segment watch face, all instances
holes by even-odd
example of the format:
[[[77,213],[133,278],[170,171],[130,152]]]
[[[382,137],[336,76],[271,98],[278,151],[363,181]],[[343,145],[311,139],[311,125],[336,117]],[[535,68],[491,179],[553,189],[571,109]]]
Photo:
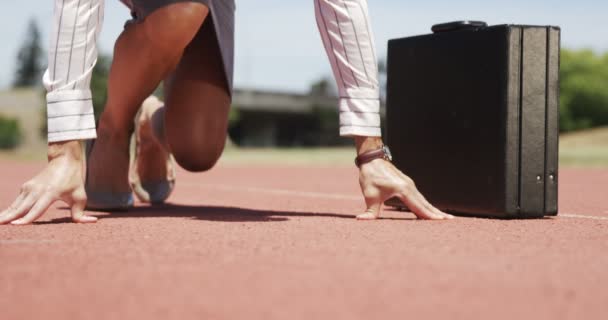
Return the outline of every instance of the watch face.
[[[384,147],[383,145],[383,151],[386,157],[389,161],[392,161],[392,155],[389,148],[385,145]]]

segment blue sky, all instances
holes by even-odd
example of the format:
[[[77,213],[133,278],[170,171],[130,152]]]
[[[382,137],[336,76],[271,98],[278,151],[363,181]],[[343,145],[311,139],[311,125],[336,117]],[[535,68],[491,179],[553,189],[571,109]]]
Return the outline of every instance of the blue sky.
[[[387,39],[428,33],[432,24],[456,20],[471,19],[486,21],[490,24],[514,23],[547,25],[561,25],[563,32],[562,46],[570,48],[591,48],[599,52],[608,51],[608,1],[590,0],[569,1],[527,0],[496,1],[488,0],[441,0],[437,1],[379,0],[369,0],[369,4],[379,57],[385,56]],[[240,87],[251,87],[280,90],[305,91],[313,80],[331,74],[314,21],[313,0],[237,0],[237,24],[235,86]],[[30,17],[36,18],[44,33],[44,46],[48,41],[47,31],[52,17],[52,0],[0,0],[4,10],[0,11],[0,20],[3,26],[0,30],[3,45],[0,49],[0,89],[9,86],[13,75],[16,52],[20,44]],[[125,7],[117,0],[106,0],[106,18],[100,44],[102,52],[110,53],[114,42],[129,14]]]

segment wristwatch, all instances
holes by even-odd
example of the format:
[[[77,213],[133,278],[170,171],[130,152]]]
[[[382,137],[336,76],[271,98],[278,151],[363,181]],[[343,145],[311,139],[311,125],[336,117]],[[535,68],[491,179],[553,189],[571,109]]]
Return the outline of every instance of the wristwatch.
[[[355,164],[359,167],[364,164],[372,161],[376,159],[383,159],[388,161],[392,161],[392,155],[388,146],[384,145],[381,149],[379,149],[367,152],[364,153],[355,158]]]

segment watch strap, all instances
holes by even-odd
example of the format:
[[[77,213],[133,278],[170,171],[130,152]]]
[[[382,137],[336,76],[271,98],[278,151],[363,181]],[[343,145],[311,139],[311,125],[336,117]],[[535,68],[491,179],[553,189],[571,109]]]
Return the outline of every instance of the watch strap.
[[[381,149],[374,150],[366,152],[360,155],[355,158],[355,163],[357,167],[362,167],[360,166],[364,164],[372,161],[376,159],[383,159],[388,160],[388,158],[384,149],[385,148],[381,148]]]

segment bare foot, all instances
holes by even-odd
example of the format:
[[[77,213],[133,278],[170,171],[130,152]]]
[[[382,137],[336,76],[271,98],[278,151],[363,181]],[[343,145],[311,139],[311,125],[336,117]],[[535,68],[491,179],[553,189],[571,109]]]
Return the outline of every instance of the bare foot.
[[[132,162],[132,167],[130,171],[129,180],[135,193],[141,201],[157,203],[164,202],[171,192],[173,188],[175,177],[174,167],[170,154],[155,135],[152,118],[155,113],[165,104],[156,97],[152,96],[145,100],[137,117],[136,122],[136,135],[135,133],[136,145],[135,156]]]

